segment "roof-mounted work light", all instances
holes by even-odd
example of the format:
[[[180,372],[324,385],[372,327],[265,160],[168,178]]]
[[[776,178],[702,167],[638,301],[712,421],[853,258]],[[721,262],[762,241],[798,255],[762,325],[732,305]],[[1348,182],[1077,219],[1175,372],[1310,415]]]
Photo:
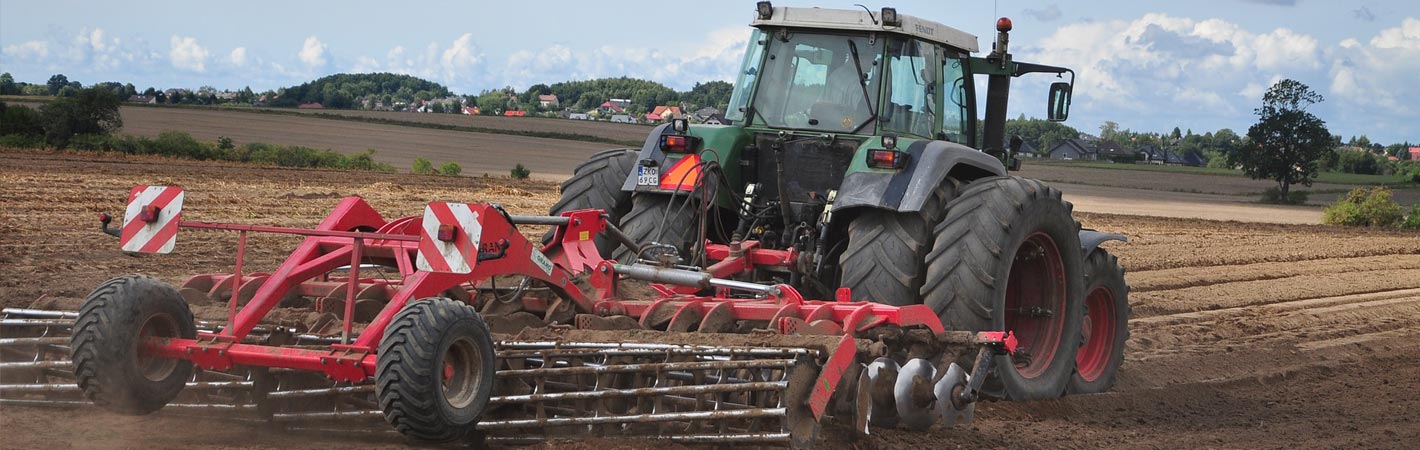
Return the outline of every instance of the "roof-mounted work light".
[[[770,1],[759,1],[756,5],[758,16],[761,20],[768,20],[772,17],[773,13],[773,7]]]

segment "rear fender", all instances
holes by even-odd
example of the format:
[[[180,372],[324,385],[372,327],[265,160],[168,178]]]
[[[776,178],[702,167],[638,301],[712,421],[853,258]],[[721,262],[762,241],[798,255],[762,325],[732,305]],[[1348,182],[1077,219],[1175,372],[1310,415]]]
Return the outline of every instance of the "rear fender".
[[[919,211],[933,191],[950,176],[962,181],[967,181],[990,176],[1006,176],[1006,169],[995,157],[963,145],[946,141],[917,141],[910,143],[904,151],[911,154],[907,167],[899,171],[868,170],[852,172],[846,176],[838,192],[834,206],[835,210],[866,207],[902,212],[912,212]]]
[[[639,165],[641,161],[649,160],[654,161],[657,167],[665,168],[666,164],[667,155],[660,150],[660,144],[661,136],[674,133],[669,123],[654,127],[648,135],[638,155],[637,160]],[[637,172],[634,168],[627,176],[621,189],[625,192],[631,192],[636,191],[636,184]]]

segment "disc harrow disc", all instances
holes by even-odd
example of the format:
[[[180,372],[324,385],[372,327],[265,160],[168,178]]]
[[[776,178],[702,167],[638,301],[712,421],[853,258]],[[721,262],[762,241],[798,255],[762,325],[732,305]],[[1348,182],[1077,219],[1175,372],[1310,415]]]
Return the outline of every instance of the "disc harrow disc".
[[[931,384],[936,374],[936,368],[926,359],[914,358],[902,367],[895,382],[893,392],[897,411],[902,426],[910,430],[920,431],[930,428],[936,420],[936,414],[932,410],[930,400],[924,403],[922,388]]]
[[[934,392],[936,396],[935,409],[936,413],[941,416],[946,427],[951,427],[970,424],[974,419],[975,402],[961,404],[960,393],[965,390],[969,382],[969,378],[965,370],[956,363],[952,363],[949,367],[946,374],[934,387]]]

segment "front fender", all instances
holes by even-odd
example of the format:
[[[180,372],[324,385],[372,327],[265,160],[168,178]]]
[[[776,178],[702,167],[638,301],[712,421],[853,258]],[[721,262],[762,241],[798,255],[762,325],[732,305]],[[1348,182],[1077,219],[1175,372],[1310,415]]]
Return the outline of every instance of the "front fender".
[[[1106,233],[1088,229],[1083,229],[1079,232],[1079,236],[1083,255],[1087,257],[1100,245],[1108,241],[1115,241],[1128,242],[1128,238],[1120,234]]]
[[[867,170],[852,172],[846,176],[838,192],[834,206],[836,210],[859,207],[870,207],[902,212],[912,212],[919,211],[933,191],[950,175],[962,180],[969,180],[990,176],[1004,176],[1007,172],[998,159],[985,153],[960,144],[944,141],[917,141],[910,143],[904,151],[911,155],[907,167],[899,171]]]

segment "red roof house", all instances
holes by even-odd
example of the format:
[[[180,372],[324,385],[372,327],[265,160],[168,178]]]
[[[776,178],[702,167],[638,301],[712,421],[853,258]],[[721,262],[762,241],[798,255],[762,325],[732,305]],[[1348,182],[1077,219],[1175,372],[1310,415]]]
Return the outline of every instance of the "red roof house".
[[[305,103],[299,105],[297,109],[323,109],[323,105],[319,103]]]
[[[1420,161],[1420,147],[1409,147],[1408,150],[1409,156],[1409,160],[1414,161]]]
[[[648,121],[656,122],[684,117],[680,108],[676,106],[657,106],[651,113],[647,113],[645,116]]]

